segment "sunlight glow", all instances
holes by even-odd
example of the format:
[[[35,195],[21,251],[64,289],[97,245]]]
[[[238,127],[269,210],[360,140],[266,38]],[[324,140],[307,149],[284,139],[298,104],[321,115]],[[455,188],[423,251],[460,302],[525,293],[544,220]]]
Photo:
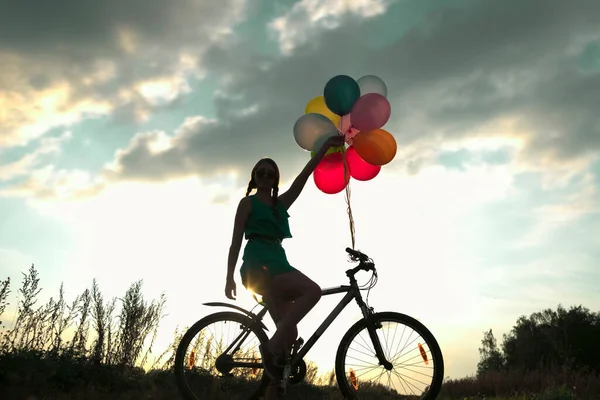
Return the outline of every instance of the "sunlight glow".
[[[0,116],[0,121],[4,127],[15,129],[19,137],[26,141],[37,137],[54,127],[62,125],[70,125],[80,121],[84,117],[90,117],[107,114],[113,109],[108,101],[100,101],[89,98],[81,99],[71,104],[72,87],[66,82],[62,82],[44,90],[35,93],[21,94],[10,92],[0,92],[0,110],[21,110],[17,112],[4,111]]]
[[[157,154],[169,150],[172,146],[172,138],[165,133],[161,131],[153,135],[151,140],[147,143],[149,149],[152,154]]]
[[[459,171],[432,165],[411,177],[384,171],[371,182],[352,181],[351,205],[356,226],[356,248],[364,251],[376,261],[380,278],[377,286],[369,295],[369,303],[378,311],[399,311],[421,320],[436,336],[447,360],[447,375],[460,376],[470,372],[478,356],[475,346],[465,347],[465,337],[478,342],[483,329],[499,320],[510,324],[523,305],[517,300],[492,300],[481,293],[481,288],[494,282],[493,272],[483,273],[480,268],[480,255],[471,249],[470,236],[465,236],[462,222],[485,205],[512,196],[513,177],[508,166],[484,166]],[[204,315],[219,310],[201,305],[205,301],[226,301],[224,290],[228,251],[236,206],[245,189],[235,185],[236,178],[245,171],[228,171],[212,180],[184,179],[157,184],[125,183],[110,186],[98,196],[73,203],[46,203],[43,211],[61,219],[77,230],[83,244],[78,247],[77,270],[70,272],[69,279],[79,287],[87,285],[96,277],[107,298],[121,295],[132,282],[144,278],[144,295],[154,299],[163,291],[168,294],[167,317],[163,320],[155,348],[164,349],[169,343],[175,328],[189,326]],[[289,211],[293,239],[283,243],[290,262],[324,288],[348,283],[343,272],[349,267],[344,249],[351,244],[344,194],[324,195],[309,180],[301,198]],[[350,325],[361,318],[360,311],[351,303],[307,355],[307,359],[317,362],[321,373],[332,370],[338,341]],[[341,295],[324,297],[315,308],[299,325],[300,336],[306,340],[340,299]],[[251,292],[243,288],[239,274],[241,252],[235,274],[238,295],[235,304],[248,309],[258,306]],[[294,176],[286,172],[280,193],[286,190]],[[357,275],[360,284],[367,282],[368,274]],[[214,204],[213,199],[224,194],[226,199]],[[268,316],[264,323],[272,330],[273,325]]]
[[[142,82],[137,84],[136,89],[149,101],[154,104],[159,104],[173,100],[183,93],[189,92],[190,88],[187,83],[183,78],[176,76],[171,77],[165,77],[165,78]]]

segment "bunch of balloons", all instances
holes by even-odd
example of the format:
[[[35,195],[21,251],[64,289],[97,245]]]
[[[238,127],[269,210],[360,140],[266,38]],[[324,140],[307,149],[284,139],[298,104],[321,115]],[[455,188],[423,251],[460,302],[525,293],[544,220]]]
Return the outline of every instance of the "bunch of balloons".
[[[323,94],[310,100],[306,106],[305,113],[294,124],[293,132],[296,143],[302,148],[311,152],[311,158],[328,137],[337,134],[345,136],[346,145],[330,149],[314,171],[313,176],[316,186],[323,192],[329,194],[338,193],[345,189],[351,178],[361,181],[371,180],[379,174],[382,166],[392,161],[396,154],[397,145],[393,136],[382,128],[390,118],[391,107],[387,97],[387,86],[378,76],[366,75],[357,80],[345,75],[339,75],[332,78],[326,83]]]

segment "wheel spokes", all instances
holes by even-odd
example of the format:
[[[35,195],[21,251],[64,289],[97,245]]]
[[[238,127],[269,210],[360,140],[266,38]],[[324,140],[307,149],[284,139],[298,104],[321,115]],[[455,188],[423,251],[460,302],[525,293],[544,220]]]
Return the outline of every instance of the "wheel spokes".
[[[359,399],[361,393],[367,394],[380,393],[383,398],[421,398],[427,391],[433,382],[436,361],[433,356],[426,340],[416,331],[412,328],[399,321],[381,321],[382,327],[376,330],[385,357],[392,365],[392,369],[388,370],[380,365],[366,328],[359,332],[350,343],[346,352],[345,369],[346,378],[349,387],[353,389]]]
[[[258,346],[261,342],[252,331],[242,324],[236,321],[223,320],[215,322],[204,327],[191,341],[185,353],[184,362],[184,378],[190,390],[199,398],[204,398],[206,394],[217,389],[238,392],[254,392],[260,384],[262,379],[262,363]]]

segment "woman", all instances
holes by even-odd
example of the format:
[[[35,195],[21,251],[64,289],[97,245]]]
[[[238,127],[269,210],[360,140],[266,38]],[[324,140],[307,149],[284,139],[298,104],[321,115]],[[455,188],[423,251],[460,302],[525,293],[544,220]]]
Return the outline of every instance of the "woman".
[[[336,134],[326,141],[306,165],[285,193],[278,195],[279,171],[275,162],[268,158],[261,159],[253,168],[246,195],[239,203],[235,218],[233,233],[229,254],[225,293],[229,299],[235,299],[236,291],[234,273],[244,233],[247,240],[243,255],[243,263],[240,270],[243,285],[266,298],[278,329],[264,346],[259,346],[265,371],[274,382],[282,379],[282,371],[275,361],[282,355],[285,348],[291,346],[297,338],[297,325],[308,312],[314,307],[321,297],[321,288],[314,282],[289,264],[281,242],[284,238],[291,238],[287,211],[299,196],[307,181],[330,147],[343,145],[344,137]],[[256,194],[249,196],[252,189],[256,189]]]

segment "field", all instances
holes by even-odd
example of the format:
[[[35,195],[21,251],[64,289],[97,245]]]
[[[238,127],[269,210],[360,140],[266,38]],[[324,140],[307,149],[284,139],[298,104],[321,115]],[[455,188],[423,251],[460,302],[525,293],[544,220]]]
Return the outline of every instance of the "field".
[[[61,289],[56,299],[52,298],[45,304],[37,306],[37,297],[41,290],[37,273],[33,265],[24,277],[19,293],[17,316],[8,330],[5,326],[0,332],[0,400],[67,400],[84,399],[88,400],[179,399],[173,372],[174,351],[182,334],[176,331],[171,346],[150,363],[152,348],[166,300],[162,296],[158,301],[146,302],[141,294],[141,282],[134,283],[120,300],[118,309],[116,299],[105,302],[95,282],[71,303],[67,303]],[[552,368],[484,372],[477,376],[445,381],[439,400],[505,400],[509,399],[540,400],[600,399],[600,375],[591,369],[556,366]],[[321,371],[312,363],[308,363],[306,382],[291,387],[286,399],[342,399],[332,371]],[[207,381],[201,398],[209,400],[223,399],[236,400],[235,396],[221,391],[221,382],[209,376],[200,376]],[[6,308],[11,279],[0,281],[0,317]],[[379,394],[372,394],[371,399],[386,399]]]
[[[116,399],[131,400],[135,399],[162,400],[180,398],[176,388],[173,373],[169,370],[152,370],[147,372],[137,367],[94,365],[87,360],[61,356],[54,357],[33,352],[22,352],[3,356],[0,360],[0,391],[4,400],[18,399],[29,400],[40,399],[73,400],[78,399],[101,400]],[[497,400],[517,399],[524,400],[553,400],[596,399],[600,398],[600,378],[591,374],[587,375],[572,373],[561,369],[554,371],[537,371],[526,374],[492,374],[477,378],[467,378],[446,381],[440,400],[476,399]],[[334,379],[327,382],[320,381],[315,376],[316,384],[300,384],[292,387],[286,399],[342,399]],[[235,399],[230,393],[221,393],[218,380],[206,376],[206,391],[203,395],[204,400]],[[384,398],[374,396],[373,399]]]

